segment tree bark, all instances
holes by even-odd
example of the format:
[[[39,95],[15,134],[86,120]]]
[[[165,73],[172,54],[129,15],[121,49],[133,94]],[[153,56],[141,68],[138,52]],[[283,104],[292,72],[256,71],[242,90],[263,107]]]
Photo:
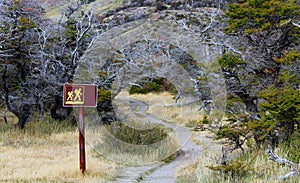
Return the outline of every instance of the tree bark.
[[[18,124],[17,124],[19,128],[23,129],[25,126],[25,124],[29,118],[31,113],[32,113],[32,107],[28,104],[23,104],[25,105],[21,105],[21,107],[20,107],[18,115],[17,115],[19,119]]]
[[[54,102],[51,104],[50,111],[51,117],[56,120],[63,120],[67,119],[70,115],[71,111],[72,113],[72,108],[63,108],[62,105],[62,99],[61,97],[56,95],[55,98]],[[59,114],[58,111],[58,110],[60,110]]]

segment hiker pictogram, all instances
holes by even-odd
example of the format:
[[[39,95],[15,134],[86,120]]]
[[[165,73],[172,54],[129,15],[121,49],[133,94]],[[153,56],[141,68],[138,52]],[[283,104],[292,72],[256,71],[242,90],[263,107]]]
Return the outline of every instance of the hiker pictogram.
[[[67,94],[65,104],[84,104],[84,92],[83,94],[84,90],[84,87],[82,86],[73,86],[71,87],[67,87],[66,90],[67,90],[66,93]]]
[[[82,88],[77,88],[79,89],[75,89],[75,96],[74,101],[82,102],[80,101],[82,101],[81,98],[82,94],[83,96],[81,89]]]
[[[72,101],[73,99],[73,91],[70,91],[67,93],[68,95],[67,101]]]
[[[98,90],[97,89],[97,85],[89,84],[66,84],[64,85],[63,94],[64,94],[63,101],[63,106],[66,107],[96,107],[97,105],[97,94]]]

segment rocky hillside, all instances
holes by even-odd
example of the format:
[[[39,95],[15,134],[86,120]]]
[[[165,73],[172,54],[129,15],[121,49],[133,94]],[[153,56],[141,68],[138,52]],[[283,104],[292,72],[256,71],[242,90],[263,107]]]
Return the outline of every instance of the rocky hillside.
[[[220,0],[222,1],[214,0],[197,1],[185,0],[177,0],[173,1],[165,0],[142,0],[138,1],[126,0],[64,0],[60,1],[56,0],[45,0],[47,1],[38,0],[41,4],[46,10],[48,17],[57,18],[60,16],[61,10],[69,6],[73,8],[80,4],[84,4],[83,8],[81,7],[79,11],[92,11],[95,13],[100,15],[105,14],[112,14],[112,13],[127,9],[138,8],[142,7],[147,8],[153,8],[157,11],[166,10],[190,10],[202,7],[220,8],[223,9],[228,5],[226,4],[234,2],[237,0]]]

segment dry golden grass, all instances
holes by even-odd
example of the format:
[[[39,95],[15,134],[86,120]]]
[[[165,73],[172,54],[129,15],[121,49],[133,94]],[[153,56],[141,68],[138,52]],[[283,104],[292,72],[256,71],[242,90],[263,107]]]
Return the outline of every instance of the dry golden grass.
[[[104,139],[106,139],[101,145],[100,154],[103,154],[105,152],[109,152],[108,158],[113,159],[121,163],[131,165],[140,165],[147,164],[163,160],[167,158],[178,150],[179,146],[175,136],[175,132],[169,129],[165,129],[168,137],[161,141],[150,145],[131,145],[127,143],[122,142],[110,136],[108,131],[103,128],[99,130],[103,132],[100,133],[105,135]],[[132,110],[128,102],[128,97],[137,99],[141,100],[134,96],[129,96],[127,92],[123,91],[117,96],[113,102],[113,104],[116,106],[114,110],[121,111],[122,115],[126,116],[126,124],[131,127],[137,129],[151,129],[157,125],[152,125],[145,120],[142,124],[137,117],[137,116],[132,114]],[[168,96],[172,96],[169,94],[164,94],[163,96],[159,95],[152,95],[155,96],[163,97]],[[161,102],[161,100],[157,100],[154,102]],[[114,146],[118,146],[116,150]],[[94,140],[99,140],[99,138]],[[115,144],[113,146],[110,144]]]
[[[263,149],[258,152],[260,153],[251,164],[253,165],[253,169],[255,169],[255,172],[244,176],[238,179],[236,178],[231,178],[229,174],[223,174],[219,172],[210,170],[205,166],[215,165],[220,156],[217,152],[217,154],[211,151],[207,151],[203,157],[198,162],[194,164],[181,169],[177,175],[178,182],[190,182],[213,183],[225,183],[238,182],[242,182],[249,183],[247,182],[256,183],[279,183],[284,181],[278,179],[277,177],[287,174],[290,170],[289,167],[280,166],[277,164],[268,160],[266,155],[265,155]],[[285,182],[297,183],[300,181],[296,179],[291,179]],[[251,158],[253,155],[251,153]]]
[[[263,183],[280,182],[277,177],[287,174],[290,170],[289,167],[281,166],[269,160],[265,153],[265,149],[258,149],[257,152],[248,152],[244,155],[245,157],[244,163],[250,161],[250,159],[254,159],[252,163],[252,168],[256,170],[255,173],[246,176],[242,178],[243,180],[236,181],[238,180],[228,178],[228,175],[220,175],[205,166],[216,165],[218,160],[220,162],[221,154],[221,147],[224,146],[225,141],[215,140],[215,134],[207,130],[205,131],[194,132],[192,137],[191,137],[195,144],[200,145],[203,149],[203,153],[198,162],[184,168],[177,172],[177,182],[193,182],[210,183],[214,182],[219,183],[244,182]],[[196,110],[196,107],[180,107],[172,106],[174,101],[174,97],[168,93],[155,94],[149,93],[150,94],[143,95],[135,94],[129,96],[145,102],[149,104],[149,108],[147,112],[159,118],[172,123],[178,122],[181,124],[187,124],[193,120],[199,121],[199,120],[203,119],[203,115]],[[285,154],[279,148],[275,151],[280,157],[285,157]],[[292,179],[288,181],[295,183],[300,180]],[[237,157],[239,152],[237,152],[231,155]]]
[[[224,144],[224,141],[219,140],[217,141],[213,139],[213,134],[207,131],[204,131],[195,133],[192,138],[195,143],[203,147],[203,153],[201,158],[197,162],[193,164],[183,168],[177,172],[177,182],[181,182],[183,183],[187,182],[204,183],[221,183],[242,182],[249,183],[247,182],[256,183],[276,183],[285,182],[278,179],[277,177],[282,176],[286,174],[290,171],[290,167],[285,166],[281,166],[277,163],[270,161],[265,153],[265,149],[251,149],[251,151],[246,151],[244,155],[239,151],[232,154],[231,153],[229,158],[232,160],[236,159],[241,155],[242,162],[251,166],[250,173],[239,178],[235,177],[231,178],[229,173],[225,175],[220,172],[216,171],[210,170],[207,166],[217,165],[221,158],[221,148]],[[279,148],[275,149],[275,153],[281,157],[286,157],[286,154]],[[299,179],[291,179],[286,182],[298,183]]]
[[[214,135],[212,132],[208,131],[198,131],[200,132],[195,132],[191,138],[194,143],[202,147],[203,148],[203,152],[201,156],[197,162],[193,164],[183,168],[182,169],[178,171],[176,175],[179,182],[205,182],[205,178],[207,183],[211,183],[207,181],[209,180],[213,182],[212,179],[213,173],[208,168],[204,167],[208,165],[215,164],[216,162],[216,158],[221,156],[221,148],[223,144],[223,141],[219,140],[214,140]]]
[[[0,167],[2,168],[0,172],[0,182],[99,182],[114,178],[121,165],[117,164],[113,161],[102,158],[101,152],[95,152],[95,149],[87,143],[86,147],[87,169],[86,174],[84,178],[79,170],[78,153],[78,132],[76,127],[64,126],[52,122],[44,121],[37,121],[28,124],[25,130],[16,129],[10,126],[6,126],[0,117]],[[214,133],[207,131],[202,131],[193,133],[192,140],[203,148],[203,153],[199,161],[189,166],[183,168],[177,172],[177,178],[178,182],[196,182],[207,183],[216,182],[221,183],[238,182],[237,180],[231,179],[226,179],[221,175],[207,168],[206,166],[215,165],[220,156],[221,152],[222,141],[218,141],[214,140]],[[192,120],[198,120],[203,117],[196,110],[189,107],[179,107],[173,106],[174,98],[169,93],[155,94],[150,94],[144,95],[132,95],[131,97],[144,101],[149,104],[149,108],[147,112],[159,118],[171,123],[176,123],[185,124]],[[265,149],[257,149],[258,154],[251,163],[256,171],[254,175],[249,175],[243,179],[243,182],[264,183],[278,182],[275,177],[281,176],[289,172],[289,167],[280,166],[276,163],[269,161],[264,153]],[[87,130],[87,142],[91,142],[92,146],[95,142],[102,142],[102,131],[92,131],[94,134],[89,134],[91,131]],[[138,156],[134,157],[131,153],[127,154],[123,152],[122,154],[111,154],[111,159],[120,158],[126,161],[141,161]],[[275,153],[282,157],[286,157],[283,151],[276,149]],[[122,92],[118,97],[129,97],[126,92]],[[252,157],[257,152],[249,152],[246,156]],[[8,121],[15,123],[16,121],[11,115]],[[103,153],[108,152],[109,143],[108,146],[103,148]],[[129,110],[127,106],[120,106],[124,109]],[[300,180],[291,180],[290,182],[295,183]],[[157,158],[155,153],[152,158]]]
[[[60,125],[58,122],[53,122],[50,118],[46,119],[32,119],[32,122],[27,124],[25,130],[20,130],[12,127],[17,121],[10,113],[9,118],[10,123],[7,127],[1,119],[0,124],[0,167],[3,167],[0,173],[0,182],[77,182],[83,182],[100,181],[115,178],[117,171],[124,166],[117,163],[108,159],[121,159],[125,162],[130,162],[134,164],[148,163],[157,160],[161,160],[162,154],[171,154],[177,147],[177,143],[169,140],[166,145],[161,145],[161,147],[170,147],[164,148],[160,151],[154,151],[149,154],[142,152],[138,154],[134,153],[111,153],[111,157],[100,156],[112,149],[104,149],[112,146],[108,143],[106,147],[103,146],[101,152],[90,145],[95,145],[95,143],[101,143],[103,136],[101,130],[92,132],[95,134],[90,134],[90,130],[86,129],[86,144],[87,171],[84,178],[79,169],[78,134],[77,127]],[[171,98],[173,96],[165,94],[163,97],[167,97]],[[145,153],[148,157],[141,156]],[[151,102],[157,102],[160,100],[154,100]],[[145,159],[145,163],[140,161]]]
[[[102,129],[96,130],[104,136],[101,138],[93,139],[98,143],[91,143],[94,144],[98,144],[95,149],[99,155],[104,155],[106,159],[112,160],[120,164],[127,165],[140,165],[153,164],[151,163],[162,161],[167,158],[171,155],[175,153],[179,148],[178,143],[175,139],[176,138],[174,132],[170,131],[166,133],[168,133],[168,137],[159,142],[148,145],[136,145],[127,143],[116,138],[104,127],[100,127]],[[101,135],[93,135],[96,137]]]
[[[113,177],[116,170],[116,165],[112,162],[99,158],[90,146],[86,144],[86,154],[87,170],[85,176],[82,175],[79,169],[78,133],[74,128],[67,129],[66,131],[54,132],[49,135],[43,131],[33,130],[33,126],[42,128],[40,123],[46,123],[44,122],[34,122],[39,124],[37,125],[32,122],[25,130],[14,129],[14,127],[3,127],[1,124],[0,143],[0,166],[2,169],[0,172],[0,182],[71,182],[84,182],[99,181]]]
[[[173,95],[167,92],[157,94],[151,93],[145,94],[134,94],[129,96],[131,97],[143,101],[149,104],[149,108],[147,112],[152,115],[167,122],[178,124],[182,124],[183,125],[188,123],[193,120],[197,121],[202,120],[203,116],[203,114],[198,111],[196,106],[192,105],[188,106],[174,106],[174,100],[175,100]]]
[[[81,11],[77,11],[78,14],[82,11],[86,12],[91,11],[95,13],[98,13],[107,12],[116,8],[122,6],[123,2],[122,0],[96,0],[86,5],[83,5],[82,9],[79,10]],[[50,7],[51,8],[46,9],[45,17],[52,19],[57,21],[60,20],[62,15],[61,12],[67,5],[73,4],[77,2],[76,0],[66,1],[60,1],[56,0],[58,5]]]

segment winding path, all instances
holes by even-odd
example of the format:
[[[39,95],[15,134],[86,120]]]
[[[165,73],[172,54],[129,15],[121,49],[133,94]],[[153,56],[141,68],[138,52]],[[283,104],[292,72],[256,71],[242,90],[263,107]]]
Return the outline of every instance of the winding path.
[[[139,116],[143,116],[143,120],[144,119],[154,124],[160,124],[172,129],[175,133],[178,141],[180,145],[180,149],[175,159],[169,163],[158,163],[150,165],[145,166],[131,167],[126,168],[123,172],[121,176],[116,182],[141,182],[162,183],[160,182],[168,183],[172,183],[176,182],[176,171],[183,167],[196,162],[202,153],[200,147],[193,143],[190,139],[192,132],[187,128],[183,126],[178,126],[168,123],[153,116],[147,113],[146,112],[148,108],[148,104],[138,100],[131,98],[129,100],[129,105],[133,112]]]

